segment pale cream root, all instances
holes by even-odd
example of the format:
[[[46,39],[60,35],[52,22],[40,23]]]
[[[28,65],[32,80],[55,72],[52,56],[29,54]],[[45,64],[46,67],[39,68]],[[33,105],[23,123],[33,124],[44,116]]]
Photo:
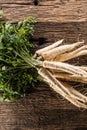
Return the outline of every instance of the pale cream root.
[[[82,50],[81,52],[77,53],[77,54],[76,58],[78,56],[87,55],[87,50]]]
[[[58,78],[63,79],[66,81],[70,81],[79,82],[87,84],[87,76],[83,75],[85,76],[73,75],[67,74],[55,72],[54,74],[53,72],[54,77]]]
[[[38,58],[37,56],[41,57],[42,58],[38,60],[42,60],[40,66],[38,68],[38,72],[49,85],[53,90],[62,96],[70,102],[76,106],[80,108],[86,108],[87,110],[87,104],[86,106],[87,100],[87,96],[86,98],[85,94],[82,94],[71,86],[64,82],[60,81],[60,79],[63,79],[65,81],[71,81],[76,82],[83,83],[87,84],[87,67],[85,66],[77,66],[66,63],[63,62],[73,58],[84,55],[87,55],[87,45],[83,45],[84,41],[80,42],[77,42],[70,45],[59,45],[64,41],[62,40],[59,41],[49,46],[44,48],[37,51],[36,52],[36,57],[34,58]],[[75,48],[78,47],[77,49]],[[80,44],[80,48],[79,46]],[[40,68],[41,67],[43,68]]]
[[[41,68],[38,72],[49,84],[50,86],[53,90],[61,95],[66,99],[76,106],[80,108],[86,108],[87,110],[87,105],[85,105],[85,104],[80,102],[71,96],[68,94],[70,94],[69,90],[62,85],[57,79],[53,77],[51,73],[47,70],[43,68]]]
[[[87,67],[83,66],[78,66],[78,68],[83,69],[81,70],[87,71]]]
[[[86,105],[83,103],[77,100],[75,100],[77,99],[69,95],[64,93],[65,94],[59,93],[61,96],[62,96],[74,105],[78,107],[78,108],[82,108],[87,109],[87,105]],[[59,88],[54,84],[55,85],[50,84],[50,86],[54,91],[58,93],[59,91],[57,92],[56,90]]]
[[[58,70],[60,70],[64,72],[66,72],[72,74],[85,75],[87,75],[87,72],[75,66],[71,65],[67,63],[58,62],[52,61],[54,62],[50,61],[43,61],[43,67],[46,68]]]
[[[46,69],[44,68],[39,69],[38,73],[46,80],[46,82],[48,82],[49,84],[55,84],[59,86],[56,91],[59,93],[59,92],[62,92],[62,93],[69,93],[69,91],[63,85],[61,85],[61,83],[58,82],[58,80],[54,76],[52,76],[52,74]],[[62,92],[63,90],[64,92]],[[58,92],[58,91],[60,91]]]
[[[43,53],[40,55],[46,60],[52,60],[58,55],[60,55],[64,53],[72,50],[76,47],[79,46],[79,45],[84,43],[84,41],[80,42],[77,42],[70,45],[69,44],[67,45],[63,45],[50,50]]]
[[[76,99],[85,103],[87,103],[87,97],[82,94],[75,89],[70,85],[64,82],[60,82],[70,91],[72,97]]]
[[[37,50],[36,53],[36,54],[41,55],[41,54],[50,50],[60,45],[63,41],[63,40],[64,39],[60,40],[53,44],[46,47],[42,49]]]
[[[63,62],[74,58],[79,57],[77,56],[87,55],[87,50],[84,49],[87,49],[87,46],[83,46],[71,52],[65,53],[61,55],[57,55],[53,60],[55,61],[59,61]]]

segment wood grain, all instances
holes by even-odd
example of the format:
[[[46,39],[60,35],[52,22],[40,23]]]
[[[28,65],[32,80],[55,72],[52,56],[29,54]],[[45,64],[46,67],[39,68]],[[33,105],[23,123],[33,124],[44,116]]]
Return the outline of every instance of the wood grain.
[[[15,23],[20,20],[21,20],[25,17],[35,16],[38,20],[38,22],[35,27],[35,31],[34,36],[32,40],[36,47],[35,49],[40,48],[41,48],[58,40],[64,38],[64,44],[68,43],[70,44],[78,40],[78,39],[82,40],[83,39],[85,40],[85,44],[87,44],[87,6],[87,0],[37,0],[39,1],[37,6],[35,6],[34,0],[0,0],[0,6],[4,11],[4,19],[2,19],[6,21],[8,20],[14,23]],[[5,103],[5,102],[0,104],[0,130],[86,130],[87,128],[87,110],[80,110],[67,101],[65,100],[54,92],[48,86],[44,84],[40,84],[35,90],[26,97],[11,103]],[[87,57],[81,57],[72,61],[72,64],[80,64],[87,65]]]
[[[38,18],[39,21],[44,22],[70,22],[75,21],[73,22],[86,21],[87,19],[87,11],[86,7],[87,5],[87,1],[85,0],[53,0],[55,1],[49,0],[39,0],[38,6],[35,6],[34,4],[34,0],[4,0],[2,1],[0,0],[0,6],[4,11],[4,17],[8,20],[14,22],[16,22],[23,19],[24,17],[33,16],[37,18]]]
[[[12,103],[3,103],[0,107],[0,130],[39,130],[63,130],[61,129],[67,130],[82,129],[84,128],[85,130],[87,127],[87,111],[82,111],[78,109],[66,101],[62,99],[58,96],[56,99],[56,97],[52,91],[46,86],[41,86],[40,88],[33,93],[31,94],[27,97],[19,100]]]

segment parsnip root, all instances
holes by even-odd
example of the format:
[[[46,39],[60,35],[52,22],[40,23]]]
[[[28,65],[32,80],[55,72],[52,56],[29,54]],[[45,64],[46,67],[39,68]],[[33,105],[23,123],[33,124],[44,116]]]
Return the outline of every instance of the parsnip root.
[[[58,70],[60,70],[64,72],[66,72],[70,74],[72,74],[85,75],[83,74],[87,75],[87,72],[75,66],[68,64],[69,63],[56,62],[52,61],[54,62],[50,61],[44,61],[43,63],[43,67],[46,68]]]
[[[83,101],[85,102],[82,98],[82,100],[78,97],[81,96],[83,95],[77,94],[77,96],[73,95],[73,93],[71,93],[70,89],[66,89],[69,87],[64,87],[62,83],[61,85],[61,81],[60,83],[56,78],[55,79],[52,75],[47,69],[41,68],[38,72],[45,80],[50,86],[53,90],[62,96],[76,106],[80,108],[84,108],[87,109],[87,105],[86,105],[83,103],[79,101]],[[75,92],[74,90],[72,91],[76,93],[76,91]],[[77,97],[79,100],[78,102]]]
[[[36,54],[41,55],[43,54],[41,53],[44,53],[48,51],[53,49],[58,46],[63,42],[63,38],[62,40],[60,40],[53,44],[46,47],[42,49],[38,49],[40,50],[36,51]]]
[[[82,94],[75,89],[70,85],[64,82],[60,82],[70,91],[72,97],[82,102],[87,103],[87,97]]]
[[[64,79],[66,81],[72,81],[76,82],[83,83],[87,84],[87,76],[85,76],[73,75],[64,73],[60,73],[56,72],[57,73],[53,73],[54,77],[61,79]]]
[[[71,52],[65,53],[61,55],[57,55],[54,59],[54,61],[59,61],[63,62],[69,60],[83,55],[87,55],[87,50],[84,49],[87,49],[87,46],[83,46]]]
[[[73,43],[73,44],[62,45],[60,44],[64,41],[62,40],[61,40],[49,46],[39,50],[34,53],[37,55],[35,58],[39,59],[38,60],[43,60],[40,63],[40,67],[38,68],[38,72],[41,77],[45,80],[54,91],[62,96],[70,102],[76,106],[80,108],[84,108],[87,109],[87,104],[86,106],[87,101],[87,97],[86,96],[82,94],[71,86],[66,83],[61,81],[62,78],[65,81],[71,81],[76,82],[83,83],[87,84],[87,67],[85,66],[78,66],[72,65],[68,63],[64,63],[64,61],[67,61],[74,58],[79,57],[77,56],[87,55],[87,45],[83,45],[84,43],[84,41],[80,42]],[[40,59],[37,57],[38,56],[41,57]]]
[[[46,60],[52,60],[57,56],[62,54],[66,52],[68,52],[72,50],[76,47],[84,43],[84,41],[80,42],[77,42],[70,45],[71,44],[65,45],[63,45],[55,48],[42,53],[41,54],[42,57]]]

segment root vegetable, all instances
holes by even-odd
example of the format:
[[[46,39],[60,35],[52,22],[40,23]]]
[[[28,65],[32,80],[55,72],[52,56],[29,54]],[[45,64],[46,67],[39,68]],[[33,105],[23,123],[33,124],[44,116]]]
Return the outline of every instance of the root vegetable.
[[[44,79],[48,84],[55,84],[59,86],[57,89],[57,90],[56,90],[58,93],[62,92],[63,93],[61,90],[63,90],[65,93],[69,93],[69,91],[65,87],[63,87],[63,85],[60,84],[57,79],[55,79],[55,77],[54,76],[52,76],[52,74],[46,69],[44,68],[39,69],[38,72]],[[59,92],[58,92],[59,91]]]
[[[87,101],[87,97],[82,94],[75,89],[70,85],[64,82],[60,82],[70,91],[72,97],[82,102],[86,103]]]
[[[51,69],[60,70],[64,72],[66,72],[70,74],[72,74],[85,75],[83,74],[87,75],[87,72],[75,66],[68,64],[69,63],[56,62],[52,61],[54,62],[50,61],[44,61],[43,63],[43,67]]]
[[[78,68],[83,69],[81,70],[87,71],[87,67],[83,66],[78,66]]]
[[[64,53],[72,50],[76,47],[84,43],[84,41],[80,42],[77,42],[70,45],[69,44],[67,45],[63,45],[55,48],[42,53],[43,54],[41,54],[44,59],[47,60],[53,60],[55,57]]]
[[[36,54],[40,55],[43,54],[43,53],[48,51],[60,45],[63,41],[63,40],[64,39],[60,40],[53,44],[46,47],[42,49],[39,49],[37,52],[36,50]]]
[[[64,87],[62,83],[61,85],[61,82],[60,82],[55,78],[53,76],[47,69],[41,68],[38,72],[45,80],[50,86],[54,91],[61,95],[66,99],[76,106],[80,108],[84,108],[87,109],[87,105],[86,105],[83,103],[79,101],[75,98],[74,97],[73,99],[74,95],[72,97],[72,95],[69,90],[69,89],[66,88],[68,87]]]
[[[86,83],[87,85],[87,76],[83,77],[84,76],[74,75],[73,75],[61,73],[56,72],[58,73],[53,73],[54,77],[66,80],[68,81],[72,81],[77,82]]]
[[[63,62],[74,58],[79,57],[77,56],[87,55],[87,50],[84,49],[87,49],[87,46],[83,46],[71,52],[62,54],[63,55],[57,55],[54,59],[54,61],[59,61]]]

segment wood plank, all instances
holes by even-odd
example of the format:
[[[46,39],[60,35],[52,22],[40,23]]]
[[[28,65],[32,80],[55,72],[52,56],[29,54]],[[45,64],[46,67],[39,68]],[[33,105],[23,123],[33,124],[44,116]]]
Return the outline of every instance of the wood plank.
[[[43,0],[39,2],[38,6],[35,6],[33,1],[29,0],[31,1],[26,0],[24,1],[25,0],[19,1],[21,0],[17,0],[14,2],[9,0],[7,1],[0,1],[0,6],[4,11],[4,16],[6,19],[7,20],[14,22],[16,22],[23,19],[24,17],[33,16],[37,18],[39,20],[37,21],[44,22],[68,22],[75,21],[73,22],[86,21],[87,19],[87,9],[86,11],[87,1],[85,0],[79,0],[81,1],[75,0],[67,0],[65,1],[61,0],[63,1],[58,0],[57,2],[57,0],[51,1],[52,0],[47,1],[43,1]]]
[[[87,39],[87,36],[86,38],[87,34],[87,30],[86,32],[87,27],[87,23],[86,21],[84,22],[80,21],[82,22],[77,23],[77,22],[61,23],[49,22],[51,23],[47,22],[46,23],[44,22],[38,22],[35,27],[35,30],[34,37],[38,39],[41,37],[44,37],[42,38],[46,39],[46,43],[50,43],[55,42],[60,39],[65,39],[66,44],[67,43],[71,42],[72,43],[77,41],[79,37],[79,40],[83,40],[84,39],[86,43]]]
[[[26,4],[24,3],[28,4],[31,3],[29,4],[34,3],[33,0],[14,0],[16,1],[12,0],[0,0],[0,4]]]
[[[3,129],[9,130],[13,130],[17,129],[18,130],[39,130],[63,130],[61,129],[67,130],[71,129],[70,130],[83,128],[86,129],[87,127],[87,111],[81,111],[72,105],[68,103],[68,105],[65,105],[65,101],[59,98],[59,99],[53,96],[53,92],[46,87],[48,86],[43,87],[41,86],[37,92],[37,90],[31,94],[27,97],[16,101],[12,103],[4,103],[1,105],[0,106],[0,130],[5,130]],[[48,94],[47,92],[48,89]],[[67,106],[67,110],[66,108]]]

